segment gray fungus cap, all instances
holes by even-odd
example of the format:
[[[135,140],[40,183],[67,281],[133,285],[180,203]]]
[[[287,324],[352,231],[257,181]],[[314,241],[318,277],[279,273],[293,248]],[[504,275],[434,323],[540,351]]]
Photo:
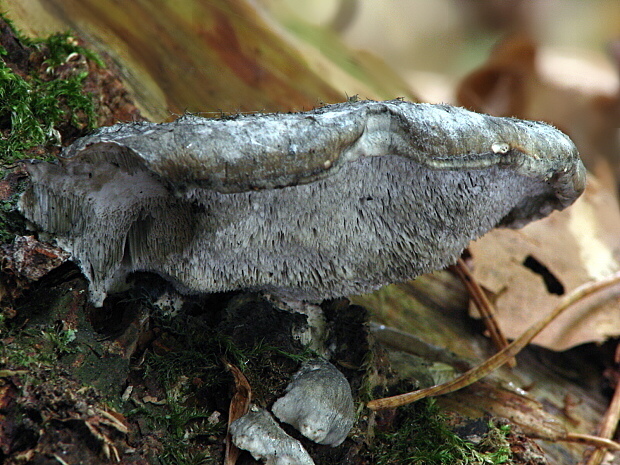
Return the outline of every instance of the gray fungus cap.
[[[314,301],[366,292],[453,264],[469,241],[498,226],[518,227],[570,205],[585,188],[585,171],[574,145],[566,135],[547,124],[479,114],[447,105],[415,104],[397,100],[384,102],[364,101],[330,105],[304,113],[262,114],[215,119],[185,116],[171,123],[129,123],[103,128],[69,146],[58,163],[27,163],[31,183],[19,202],[24,216],[71,254],[89,280],[91,301],[100,306],[106,295],[123,285],[131,271],[152,271],[172,281],[181,292],[206,293],[238,289],[265,290],[296,299]]]

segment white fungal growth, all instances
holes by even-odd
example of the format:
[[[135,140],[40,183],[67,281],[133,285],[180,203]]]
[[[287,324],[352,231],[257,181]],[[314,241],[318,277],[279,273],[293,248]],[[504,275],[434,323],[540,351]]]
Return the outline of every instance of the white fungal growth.
[[[288,435],[275,421],[268,411],[252,407],[248,413],[233,422],[229,429],[233,443],[239,448],[248,451],[257,460],[265,460],[267,465],[314,465],[314,461],[303,447],[300,442]]]
[[[275,402],[272,411],[279,420],[292,425],[305,436],[313,441],[323,445],[338,446],[345,440],[355,420],[355,411],[350,387],[348,382],[341,372],[332,364],[322,359],[316,359],[305,362],[302,367],[294,376],[292,381],[286,389],[286,395]]]
[[[491,148],[493,152],[493,153],[500,154],[504,154],[508,153],[510,149],[510,145],[506,143],[500,142],[496,142],[492,144]]]
[[[452,264],[471,240],[498,226],[516,227],[572,204],[585,187],[585,170],[569,137],[547,124],[476,114],[455,106],[363,101],[326,106],[306,113],[255,115],[213,120],[189,115],[169,124],[122,124],[101,129],[67,148],[59,164],[41,163],[26,164],[31,183],[19,202],[24,216],[68,252],[90,282],[90,299],[100,306],[108,293],[123,287],[128,274],[138,271],[154,272],[173,282],[181,292],[208,293],[239,289],[260,290],[311,302],[366,292]]]

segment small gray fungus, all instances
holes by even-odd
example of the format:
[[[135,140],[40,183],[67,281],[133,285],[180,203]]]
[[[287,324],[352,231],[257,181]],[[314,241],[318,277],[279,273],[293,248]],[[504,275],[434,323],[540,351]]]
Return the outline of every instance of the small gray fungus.
[[[345,440],[355,421],[355,411],[350,387],[346,378],[334,365],[323,359],[315,359],[305,362],[286,388],[286,395],[276,401],[273,406],[272,411],[279,420],[292,425],[305,436],[313,441],[323,445],[338,446]]]
[[[269,412],[263,409],[252,407],[248,413],[233,422],[230,426],[231,439],[238,448],[249,451],[256,460],[265,460],[267,465],[314,465],[314,461],[303,447],[300,442],[290,436],[278,425]]]

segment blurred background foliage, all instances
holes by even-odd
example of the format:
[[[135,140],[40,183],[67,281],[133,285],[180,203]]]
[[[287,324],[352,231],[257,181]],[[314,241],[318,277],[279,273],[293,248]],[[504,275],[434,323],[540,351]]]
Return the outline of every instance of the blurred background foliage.
[[[393,69],[425,100],[439,100],[454,101],[453,88],[462,78],[485,62],[489,54],[499,41],[511,35],[526,35],[546,50],[575,59],[586,59],[610,73],[605,77],[592,75],[579,69],[582,80],[611,79],[616,72],[606,53],[608,42],[618,38],[620,19],[620,3],[613,0],[582,1],[578,0],[455,0],[357,1],[353,0],[331,1],[264,0],[264,4],[285,24],[289,25],[294,21],[305,21],[316,26],[334,31],[353,49],[368,51],[380,57]],[[560,68],[555,71],[560,74],[576,72],[574,68]]]
[[[139,102],[155,117],[165,118],[162,107],[174,112],[221,109],[225,111],[276,110],[298,109],[322,101],[335,101],[358,93],[362,98],[419,97],[426,101],[454,101],[454,89],[461,79],[484,62],[497,42],[510,35],[526,34],[553,56],[568,58],[553,64],[556,74],[577,74],[582,81],[596,80],[607,87],[618,81],[605,51],[608,42],[616,38],[620,21],[620,3],[614,0],[410,0],[403,1],[357,0],[259,0],[251,1],[187,0],[182,2],[134,0],[127,2],[108,0],[19,0],[2,4],[9,15],[26,34],[40,36],[71,29],[92,41],[95,47],[108,53],[122,69]],[[600,72],[585,73],[577,64],[585,59]]]

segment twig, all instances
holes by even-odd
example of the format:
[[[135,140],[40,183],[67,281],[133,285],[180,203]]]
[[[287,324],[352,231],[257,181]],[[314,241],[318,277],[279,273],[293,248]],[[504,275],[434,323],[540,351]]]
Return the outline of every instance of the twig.
[[[471,273],[467,265],[463,259],[459,258],[455,266],[451,268],[465,285],[471,298],[476,306],[479,312],[492,341],[498,351],[503,349],[508,345],[508,341],[503,333],[495,316],[495,309],[480,286]],[[515,367],[517,363],[514,357],[507,361],[509,367]]]
[[[424,398],[449,393],[472,384],[504,364],[518,353],[554,319],[565,310],[584,298],[610,287],[615,284],[620,283],[620,271],[610,276],[595,282],[587,283],[577,288],[571,293],[563,298],[559,305],[546,317],[532,326],[510,344],[478,366],[468,371],[454,380],[428,388],[391,397],[371,401],[366,405],[372,410],[378,410],[399,407]]]
[[[586,444],[595,446],[600,450],[604,451],[611,450],[617,451],[620,450],[620,444],[607,438],[600,436],[596,436],[584,434],[568,432],[566,436],[558,439],[558,440],[562,441]]]
[[[609,406],[601,422],[598,433],[601,438],[611,438],[616,430],[620,416],[620,377],[616,383],[615,391]],[[593,452],[587,461],[587,465],[599,465],[602,461],[606,453],[609,448],[604,446],[599,446]],[[616,350],[616,365],[620,364],[620,343]]]

